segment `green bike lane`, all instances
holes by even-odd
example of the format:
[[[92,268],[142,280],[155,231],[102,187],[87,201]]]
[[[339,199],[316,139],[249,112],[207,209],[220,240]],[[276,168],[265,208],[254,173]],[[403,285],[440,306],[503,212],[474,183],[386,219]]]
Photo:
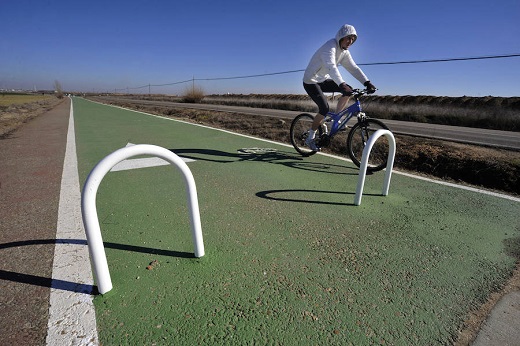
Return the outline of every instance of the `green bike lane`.
[[[382,172],[367,176],[361,206],[353,205],[359,170],[351,163],[337,158],[321,155],[303,159],[287,146],[127,110],[101,105],[75,98],[74,109],[79,176],[81,186],[94,166],[107,155],[129,143],[159,145],[194,161],[187,163],[196,181],[206,256],[194,259],[184,182],[176,168],[165,166],[110,172],[104,179],[98,191],[97,208],[114,289],[106,294],[94,297],[99,341],[103,344],[212,344],[415,344],[419,345],[446,344],[453,340],[471,310],[478,307],[508,279],[515,265],[520,226],[518,202],[394,174],[387,197],[380,196],[384,176]]]

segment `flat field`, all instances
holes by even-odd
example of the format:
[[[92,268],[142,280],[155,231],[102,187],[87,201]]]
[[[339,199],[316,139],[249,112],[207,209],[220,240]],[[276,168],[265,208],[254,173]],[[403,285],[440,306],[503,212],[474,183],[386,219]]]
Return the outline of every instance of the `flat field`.
[[[0,94],[0,139],[6,137],[29,120],[37,116],[54,107],[63,101],[63,99],[59,99],[52,95],[30,94]]]

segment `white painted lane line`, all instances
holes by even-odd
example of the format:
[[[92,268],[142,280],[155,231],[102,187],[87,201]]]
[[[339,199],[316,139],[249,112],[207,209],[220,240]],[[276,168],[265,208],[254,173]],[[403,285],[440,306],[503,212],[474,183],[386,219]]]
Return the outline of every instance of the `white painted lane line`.
[[[144,168],[154,167],[159,166],[170,165],[170,163],[160,158],[156,157],[152,157],[148,158],[128,159],[115,165],[110,171],[112,172]],[[190,162],[194,162],[195,160],[187,158],[180,158],[186,163]],[[133,146],[136,144],[128,143],[126,147]]]
[[[160,166],[169,165],[168,162],[159,158],[142,158],[140,159],[133,159],[125,160],[115,165],[110,171],[113,172],[127,170]]]
[[[73,106],[71,101],[71,106],[65,156],[60,195],[57,228],[55,253],[52,276],[52,283],[50,298],[47,345],[99,345],[98,339],[95,315],[91,292],[93,287],[93,281],[87,244],[81,216],[81,200],[77,162],[73,112]]]

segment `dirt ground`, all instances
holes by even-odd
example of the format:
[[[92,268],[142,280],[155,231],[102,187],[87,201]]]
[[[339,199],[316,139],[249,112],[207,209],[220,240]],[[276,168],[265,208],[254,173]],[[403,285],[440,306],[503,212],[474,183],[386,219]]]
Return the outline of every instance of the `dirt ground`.
[[[496,149],[402,136],[398,136],[395,168],[419,174],[506,193],[516,196],[520,195],[520,152]],[[178,118],[183,120],[226,129],[245,134],[288,143],[290,122],[281,119],[250,116],[241,114],[221,112],[170,108],[169,109],[120,104],[122,106],[164,116]],[[25,123],[64,101],[52,98],[34,103],[10,106],[0,110],[0,140],[13,135],[14,131]],[[502,290],[491,295],[486,303],[478,310],[471,313],[454,345],[468,345],[475,337],[481,325],[499,299],[509,292],[520,289],[520,265]],[[341,152],[342,146],[327,148],[327,151],[334,153]],[[520,251],[514,255],[520,260]]]
[[[0,139],[8,136],[18,128],[35,117],[53,108],[65,100],[52,97],[47,98],[47,99],[35,102],[16,104],[5,106],[0,108]]]
[[[6,114],[2,112],[8,107],[0,108],[0,118],[9,120],[7,125],[12,129],[21,123],[17,130],[0,137],[0,258],[1,262],[0,275],[0,345],[44,345],[47,332],[50,287],[52,286],[52,275],[61,181],[70,107],[69,99],[58,100],[53,97],[49,97],[50,104],[41,107],[32,105],[22,107],[24,112]],[[44,108],[59,103],[48,112],[44,112]],[[5,132],[6,126],[0,126]]]

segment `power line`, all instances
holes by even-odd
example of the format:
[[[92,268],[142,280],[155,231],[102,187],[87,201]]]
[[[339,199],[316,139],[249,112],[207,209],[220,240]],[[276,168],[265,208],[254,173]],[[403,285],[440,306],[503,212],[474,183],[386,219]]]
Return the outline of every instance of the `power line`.
[[[392,62],[387,62],[369,63],[357,64],[360,65],[384,65],[407,64],[427,63],[442,62],[460,61],[477,60],[492,59],[503,58],[520,57],[520,54],[509,54],[507,55],[502,55],[486,56],[476,57],[454,58],[439,59],[421,60],[404,61]]]
[[[472,57],[450,58],[439,59],[417,60],[386,62],[363,63],[357,64],[360,66],[389,65],[408,64],[431,63],[445,62],[462,61],[479,60],[494,59],[507,58],[520,57],[520,53],[513,54],[484,56]],[[209,78],[194,78],[187,80],[162,84],[150,84],[138,87],[114,89],[117,90],[130,90],[146,88],[163,86],[168,86],[197,81],[215,81],[222,80],[243,79],[278,75],[302,72],[306,69],[297,69],[299,70],[294,70],[278,72],[259,74],[241,76]]]
[[[305,71],[303,70],[294,70],[290,71],[278,72],[261,74],[242,76],[229,77],[211,78],[205,78],[203,79],[195,78],[196,81],[208,81],[219,80],[236,79],[240,79],[258,77],[275,75],[286,74]]]
[[[177,82],[162,84],[153,85],[153,84],[149,86],[167,86],[172,85],[185,83],[193,81],[194,79],[189,79],[191,80],[188,80]],[[194,80],[198,80],[199,79],[197,79]]]

